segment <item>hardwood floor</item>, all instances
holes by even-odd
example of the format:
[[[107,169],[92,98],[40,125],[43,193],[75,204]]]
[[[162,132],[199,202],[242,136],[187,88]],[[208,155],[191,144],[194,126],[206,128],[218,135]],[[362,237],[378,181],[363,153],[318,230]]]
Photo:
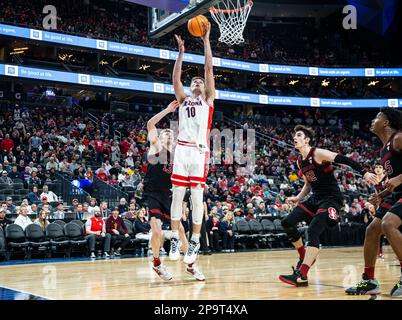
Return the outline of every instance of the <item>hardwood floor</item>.
[[[174,279],[166,284],[152,271],[150,258],[113,259],[109,260],[29,264],[0,266],[0,286],[53,299],[132,299],[137,300],[192,299],[196,300],[213,299],[330,299],[357,299],[367,300],[369,296],[348,296],[344,294],[344,287],[356,283],[360,278],[363,268],[363,247],[357,248],[331,248],[321,250],[319,258],[311,270],[309,276],[310,285],[306,288],[295,288],[278,281],[278,275],[292,272],[291,266],[297,262],[297,254],[294,250],[271,251],[259,251],[236,253],[217,254],[199,257],[198,265],[208,279],[204,282],[198,282],[184,272],[184,262],[173,262],[164,257],[167,268],[174,274]],[[383,293],[376,299],[390,299],[389,292],[400,276],[400,267],[390,247],[385,247],[385,260],[377,259],[376,276],[380,283]]]

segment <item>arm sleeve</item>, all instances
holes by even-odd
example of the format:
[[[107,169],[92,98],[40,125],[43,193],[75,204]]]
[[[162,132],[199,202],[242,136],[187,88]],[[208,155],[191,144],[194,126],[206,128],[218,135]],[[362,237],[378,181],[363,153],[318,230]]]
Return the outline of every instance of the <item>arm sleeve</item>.
[[[350,167],[354,170],[358,172],[359,174],[364,175],[367,171],[357,162],[347,157],[340,154],[337,154],[337,155],[334,160],[334,162],[340,164],[344,164]]]

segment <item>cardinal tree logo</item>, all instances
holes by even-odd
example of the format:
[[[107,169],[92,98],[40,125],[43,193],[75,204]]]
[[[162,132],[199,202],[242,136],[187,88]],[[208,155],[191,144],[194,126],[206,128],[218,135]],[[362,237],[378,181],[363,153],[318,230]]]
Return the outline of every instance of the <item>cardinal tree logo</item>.
[[[207,158],[207,165],[236,165],[236,174],[241,176],[253,174],[255,167],[256,154],[255,153],[255,129],[241,128],[243,129],[222,129],[224,130],[214,129],[209,132],[209,146],[205,146],[196,141],[197,149],[194,153],[194,160],[197,157],[204,157],[207,152],[209,156]],[[166,150],[163,150],[148,160],[152,164],[166,164],[167,160]],[[178,126],[178,121],[170,121],[170,128],[173,132],[173,143],[174,147],[177,140]],[[171,157],[170,161],[174,163],[174,151],[170,153]]]
[[[337,210],[335,208],[331,207],[329,208],[328,209],[329,217],[330,219],[337,220],[339,216],[338,217]]]

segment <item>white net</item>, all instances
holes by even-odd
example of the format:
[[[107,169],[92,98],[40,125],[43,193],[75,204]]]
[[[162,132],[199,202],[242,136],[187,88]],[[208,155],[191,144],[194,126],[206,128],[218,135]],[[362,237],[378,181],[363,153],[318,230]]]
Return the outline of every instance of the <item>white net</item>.
[[[251,8],[253,4],[252,0],[223,0],[214,7],[212,7],[208,10],[213,18],[218,25],[221,33],[219,40],[221,42],[231,45],[239,44],[244,42],[243,33]]]

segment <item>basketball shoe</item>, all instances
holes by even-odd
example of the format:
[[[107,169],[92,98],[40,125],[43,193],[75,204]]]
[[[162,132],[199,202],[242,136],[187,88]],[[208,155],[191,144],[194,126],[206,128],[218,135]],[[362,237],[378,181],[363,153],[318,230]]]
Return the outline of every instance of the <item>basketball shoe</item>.
[[[187,264],[189,264],[194,263],[197,257],[198,252],[200,248],[200,243],[197,243],[193,241],[190,241],[186,255],[184,257],[183,262]]]
[[[399,281],[393,288],[390,293],[392,297],[402,298],[402,274],[401,277]]]
[[[308,286],[308,279],[302,275],[301,274],[299,270],[292,267],[293,269],[293,274],[291,275],[281,275],[279,276],[279,280],[283,282],[297,287],[301,287]]]
[[[205,277],[201,271],[199,270],[197,265],[192,263],[191,268],[188,264],[185,271],[189,274],[193,276],[196,280],[201,281],[205,281]]]
[[[175,261],[179,259],[180,257],[179,244],[179,240],[175,238],[171,238],[170,248],[169,255],[170,260]]]
[[[353,287],[346,289],[345,292],[349,295],[375,295],[380,294],[381,290],[378,282],[376,279],[372,280],[368,279],[368,276],[365,274],[362,275],[362,280]]]
[[[156,267],[154,265],[153,269],[160,278],[165,281],[169,281],[173,278],[172,274],[168,271],[164,265],[160,264],[160,265]]]

